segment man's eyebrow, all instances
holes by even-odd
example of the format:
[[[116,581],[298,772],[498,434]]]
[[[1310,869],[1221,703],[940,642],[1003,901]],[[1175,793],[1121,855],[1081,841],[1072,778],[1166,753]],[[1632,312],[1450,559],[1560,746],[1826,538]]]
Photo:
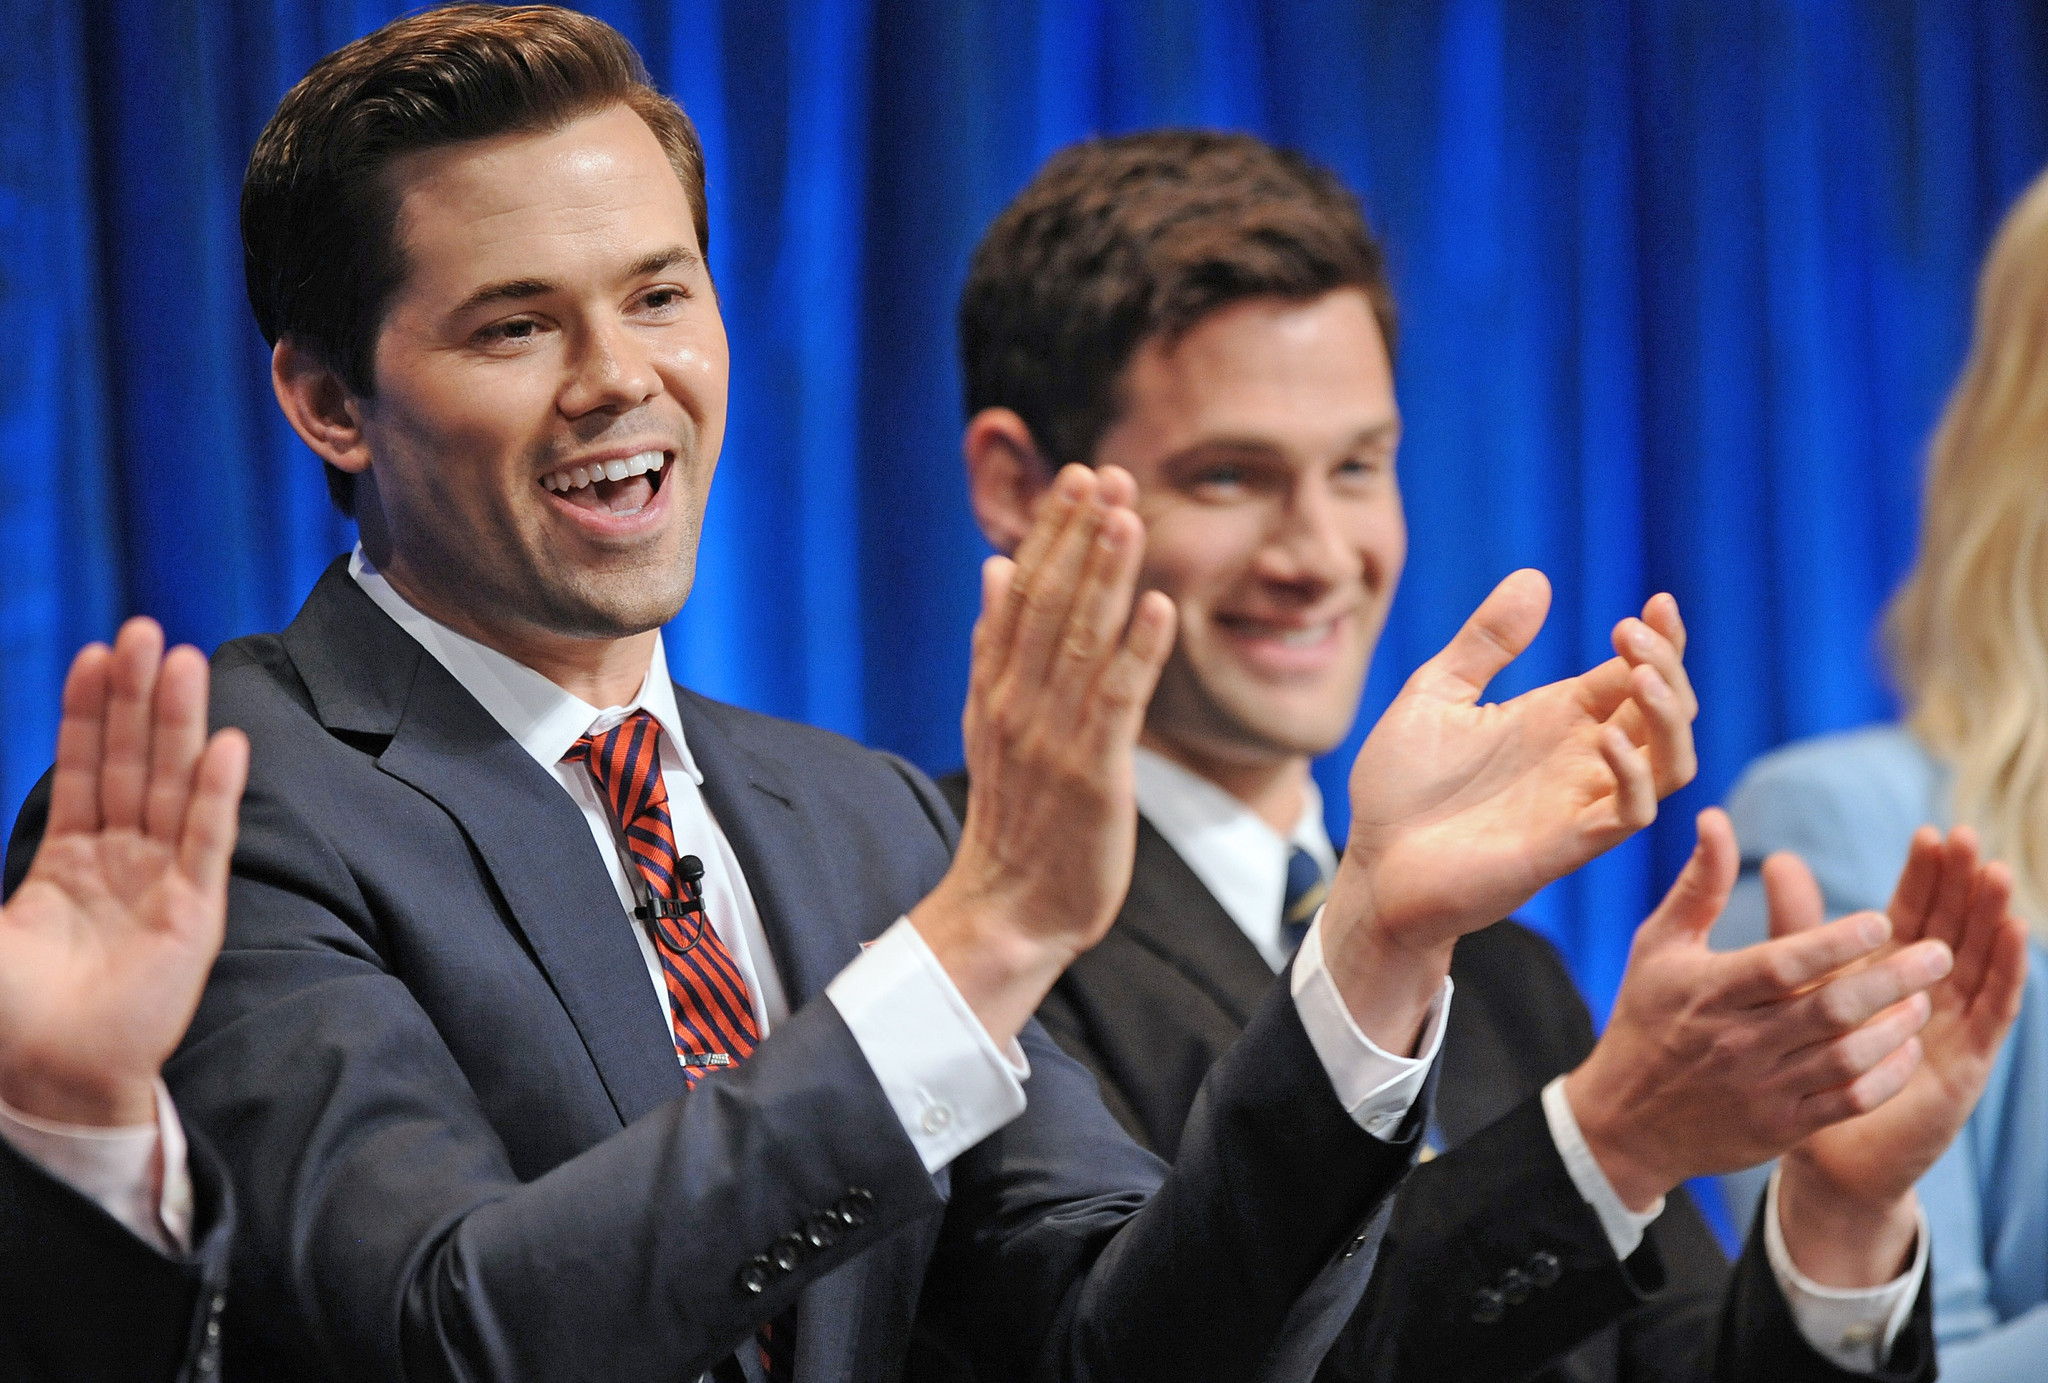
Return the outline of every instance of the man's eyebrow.
[[[484,285],[468,295],[456,309],[457,316],[485,306],[536,298],[557,291],[557,284],[538,278],[520,278]],[[692,267],[701,261],[695,252],[679,245],[653,252],[631,266],[622,277],[632,279],[643,278],[672,268]]]

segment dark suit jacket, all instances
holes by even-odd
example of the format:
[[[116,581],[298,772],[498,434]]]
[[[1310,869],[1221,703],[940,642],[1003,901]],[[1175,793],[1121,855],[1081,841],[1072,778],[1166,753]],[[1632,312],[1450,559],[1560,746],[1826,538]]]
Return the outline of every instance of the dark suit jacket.
[[[218,1163],[202,1138],[191,1138],[190,1165],[195,1196],[193,1250],[189,1258],[169,1259],[135,1236],[95,1203],[45,1172],[0,1138],[0,1378],[21,1383],[212,1383],[219,1375],[218,1325],[224,1302],[233,1203]]]
[[[1442,1054],[1436,1103],[1437,1139],[1448,1151],[1418,1167],[1399,1191],[1364,1307],[1330,1354],[1324,1379],[1515,1379],[1537,1371],[1554,1380],[1845,1379],[1799,1336],[1756,1236],[1733,1272],[1684,1190],[1675,1191],[1635,1255],[1621,1264],[1555,1151],[1540,1104],[1541,1087],[1578,1064],[1595,1043],[1590,1015],[1552,946],[1527,929],[1505,921],[1461,941],[1453,957],[1455,996]],[[1208,1072],[1279,985],[1261,955],[1165,839],[1141,818],[1132,888],[1109,936],[1063,975],[1038,1014],[1048,1031],[1098,1078],[1106,1103],[1134,1137],[1171,1160],[1185,1148],[1185,1118]],[[1902,1332],[1884,1378],[1932,1378],[1931,1293],[1923,1289],[1912,1323]],[[965,782],[957,773],[940,784],[955,811],[964,810]]]
[[[213,720],[245,729],[255,750],[233,873],[227,942],[185,1045],[165,1073],[183,1112],[223,1152],[241,1204],[227,1332],[230,1377],[682,1380],[732,1354],[765,1320],[797,1307],[796,1377],[850,1382],[898,1378],[915,1333],[944,1338],[988,1379],[1167,1380],[1253,1378],[1298,1298],[1292,1338],[1335,1332],[1363,1290],[1370,1255],[1346,1254],[1404,1169],[1424,1106],[1391,1148],[1358,1130],[1333,1097],[1289,1002],[1263,1004],[1203,1090],[1171,1174],[1116,1126],[1087,1076],[1033,1024],[1020,1038],[1032,1066],[1027,1113],[931,1177],[823,986],[939,880],[956,837],[952,814],[916,770],[834,736],[678,693],[706,797],[741,861],[794,1012],[746,1062],[686,1092],[667,1027],[604,866],[577,807],[450,675],[374,606],[336,562],[285,633],[231,642],[214,657]]]

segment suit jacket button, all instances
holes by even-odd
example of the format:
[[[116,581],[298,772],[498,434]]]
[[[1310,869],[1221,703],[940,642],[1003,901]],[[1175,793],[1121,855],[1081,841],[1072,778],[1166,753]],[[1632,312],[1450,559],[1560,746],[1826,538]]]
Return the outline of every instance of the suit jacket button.
[[[775,1275],[773,1266],[765,1255],[756,1255],[743,1266],[738,1276],[738,1285],[743,1292],[749,1295],[758,1295],[763,1293]]]
[[[1527,1264],[1527,1272],[1531,1280],[1538,1289],[1546,1289],[1554,1285],[1561,1277],[1561,1262],[1555,1255],[1547,1251],[1538,1251],[1531,1256]]]
[[[1501,1293],[1491,1288],[1482,1288],[1474,1294],[1471,1315],[1473,1322],[1488,1325],[1499,1322],[1505,1314],[1506,1302]]]
[[[851,1188],[840,1199],[835,1208],[842,1223],[848,1228],[858,1229],[867,1222],[868,1214],[875,1202],[872,1193],[860,1188]]]
[[[1509,1305],[1518,1305],[1527,1300],[1533,1285],[1531,1278],[1520,1269],[1509,1268],[1502,1275],[1498,1290]]]
[[[800,1234],[788,1233],[779,1237],[768,1253],[770,1260],[777,1269],[784,1273],[792,1272],[800,1263],[808,1246]]]
[[[835,1212],[822,1212],[809,1217],[805,1223],[803,1234],[810,1247],[819,1251],[833,1246],[838,1241],[840,1222]]]
[[[1361,1232],[1349,1241],[1342,1253],[1342,1257],[1347,1258],[1354,1256],[1366,1246],[1369,1240],[1369,1233]]]

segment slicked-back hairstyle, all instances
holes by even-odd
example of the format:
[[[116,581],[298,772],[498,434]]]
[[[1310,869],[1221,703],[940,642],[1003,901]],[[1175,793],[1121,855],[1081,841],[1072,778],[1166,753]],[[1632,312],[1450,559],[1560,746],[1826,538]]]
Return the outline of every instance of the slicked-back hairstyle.
[[[709,251],[702,148],[691,122],[676,103],[653,88],[638,54],[618,32],[600,20],[557,7],[457,4],[399,19],[323,58],[286,94],[254,147],[241,194],[241,221],[248,297],[259,327],[270,345],[285,337],[322,359],[359,398],[374,394],[374,345],[389,299],[407,273],[395,232],[398,194],[384,175],[396,158],[426,149],[501,135],[549,131],[583,115],[620,105],[633,109],[656,135],[686,193],[701,249]],[[343,513],[355,514],[353,475],[328,466],[329,492]]]
[[[1396,315],[1381,248],[1367,227],[1358,202],[1328,169],[1251,136],[1192,130],[1164,130],[1079,143],[1057,153],[989,228],[973,256],[959,314],[966,412],[1007,406],[1023,419],[1048,463],[1087,462],[1120,410],[1120,380],[1134,353],[1156,335],[1170,343],[1207,316],[1239,300],[1266,295],[1304,301],[1346,286],[1366,293],[1390,354],[1395,345]]]

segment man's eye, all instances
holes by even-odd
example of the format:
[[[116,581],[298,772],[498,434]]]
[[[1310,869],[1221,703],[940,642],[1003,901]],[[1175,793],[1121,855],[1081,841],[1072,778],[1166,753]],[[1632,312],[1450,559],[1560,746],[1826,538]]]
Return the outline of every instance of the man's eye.
[[[530,319],[515,319],[492,324],[481,329],[477,334],[478,339],[485,342],[516,341],[530,339],[538,329],[538,324]]]
[[[663,287],[649,291],[642,299],[642,306],[657,312],[666,311],[679,307],[689,296],[685,290],[675,287]]]
[[[1232,488],[1245,484],[1246,474],[1243,468],[1234,466],[1218,466],[1199,471],[1195,477],[1196,486],[1206,488]]]

